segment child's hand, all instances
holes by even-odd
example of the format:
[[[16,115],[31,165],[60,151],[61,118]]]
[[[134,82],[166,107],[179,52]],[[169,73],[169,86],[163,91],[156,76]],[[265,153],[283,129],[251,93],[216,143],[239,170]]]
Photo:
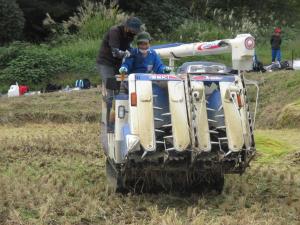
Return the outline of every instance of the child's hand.
[[[163,70],[164,73],[170,73],[172,70],[170,67],[166,66],[165,67]]]

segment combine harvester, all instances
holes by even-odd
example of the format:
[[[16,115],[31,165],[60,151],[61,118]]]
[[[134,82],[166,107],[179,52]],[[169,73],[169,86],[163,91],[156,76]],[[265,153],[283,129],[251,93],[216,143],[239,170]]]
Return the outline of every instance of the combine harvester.
[[[256,151],[253,134],[256,109],[254,113],[250,113],[250,108],[247,99],[247,92],[246,85],[255,83],[245,80],[242,71],[252,70],[252,59],[254,54],[255,40],[250,34],[242,34],[232,39],[186,44],[172,44],[161,46],[156,46],[155,49],[162,58],[168,58],[170,66],[174,66],[174,61],[178,58],[190,56],[232,53],[232,67],[236,72],[220,63],[206,62],[188,62],[179,67],[176,73],[166,74],[131,74],[127,77],[119,76],[117,80],[121,81],[121,90],[115,95],[114,104],[115,127],[113,133],[106,133],[103,128],[102,138],[107,158],[107,174],[109,182],[116,191],[132,191],[136,192],[153,191],[177,191],[200,192],[214,190],[221,193],[224,185],[224,174],[231,173],[237,173],[242,174],[248,166]],[[258,95],[258,87],[257,86],[256,106]]]

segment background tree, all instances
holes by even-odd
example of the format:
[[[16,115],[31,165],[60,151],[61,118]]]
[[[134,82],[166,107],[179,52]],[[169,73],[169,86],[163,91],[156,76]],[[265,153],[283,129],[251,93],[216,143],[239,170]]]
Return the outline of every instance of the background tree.
[[[159,36],[160,34],[167,33],[171,31],[178,26],[183,23],[185,19],[189,17],[189,14],[187,4],[188,1],[180,0],[158,0],[146,1],[134,0],[128,1],[124,0],[120,0],[119,5],[121,9],[127,12],[134,13],[141,18],[143,22],[146,26],[148,31],[150,32],[152,36]]]
[[[24,32],[25,39],[30,41],[37,42],[45,40],[49,36],[49,31],[43,27],[43,21],[46,17],[47,12],[55,21],[60,22],[67,19],[69,16],[73,15],[74,12],[79,5],[81,0],[21,0],[16,0],[19,4],[21,9],[23,10],[26,21]]]
[[[147,29],[152,35],[160,38],[173,31],[186,22],[186,20],[193,21],[197,21],[212,22],[230,30],[233,25],[238,26],[249,23],[255,24],[258,28],[265,27],[284,26],[286,25],[291,26],[299,20],[300,10],[300,0],[266,0],[262,1],[252,0],[153,0],[149,1],[133,0],[89,0],[95,2],[101,2],[108,6],[113,2],[117,2],[120,8],[127,13],[132,13],[140,17],[146,25]],[[39,42],[47,40],[50,34],[49,30],[43,26],[43,21],[48,13],[54,21],[59,23],[73,15],[78,11],[77,8],[82,1],[79,0],[1,0],[1,4],[13,4],[17,1],[24,15],[26,21],[24,31],[25,40],[33,42]],[[1,14],[8,14],[1,5]],[[16,15],[13,12],[10,16]],[[0,23],[4,24],[4,19]],[[10,23],[11,27],[15,23]]]
[[[266,0],[262,1],[252,0],[154,0],[150,1],[130,0],[118,0],[120,8],[127,12],[131,12],[141,17],[151,33],[157,34],[157,31],[162,31],[162,33],[167,33],[175,29],[187,19],[193,20],[198,19],[206,21],[212,21],[225,27],[230,28],[235,21],[241,25],[247,21],[256,24],[260,27],[280,26],[291,25],[298,21],[300,12],[300,0]]]
[[[22,10],[20,8],[16,2],[15,0],[0,0],[0,45],[2,45],[11,41],[20,39],[22,35],[24,26],[24,22],[25,22]]]

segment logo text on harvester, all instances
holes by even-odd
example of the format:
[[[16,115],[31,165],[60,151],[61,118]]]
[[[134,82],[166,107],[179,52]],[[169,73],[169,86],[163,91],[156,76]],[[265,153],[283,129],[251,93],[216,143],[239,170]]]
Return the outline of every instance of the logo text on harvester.
[[[213,42],[209,42],[200,44],[197,48],[197,50],[201,51],[202,50],[213,49],[221,47],[219,45],[219,41],[215,41]]]
[[[157,74],[156,74],[155,75],[151,75],[150,78],[154,80],[172,80],[174,79],[179,80],[179,78],[174,75]]]
[[[224,78],[220,76],[194,76],[193,75],[192,80],[221,80]]]

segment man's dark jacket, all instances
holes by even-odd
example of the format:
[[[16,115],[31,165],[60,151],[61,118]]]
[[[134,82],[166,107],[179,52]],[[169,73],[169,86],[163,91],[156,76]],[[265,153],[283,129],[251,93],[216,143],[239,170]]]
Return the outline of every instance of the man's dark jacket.
[[[134,38],[129,36],[125,33],[124,29],[124,25],[118,25],[120,26],[115,26],[113,27],[104,35],[97,60],[97,64],[101,64],[111,66],[118,68],[119,68],[122,62],[122,57],[114,57],[112,53],[114,49],[118,49],[123,51],[128,50],[130,50],[130,45]]]

